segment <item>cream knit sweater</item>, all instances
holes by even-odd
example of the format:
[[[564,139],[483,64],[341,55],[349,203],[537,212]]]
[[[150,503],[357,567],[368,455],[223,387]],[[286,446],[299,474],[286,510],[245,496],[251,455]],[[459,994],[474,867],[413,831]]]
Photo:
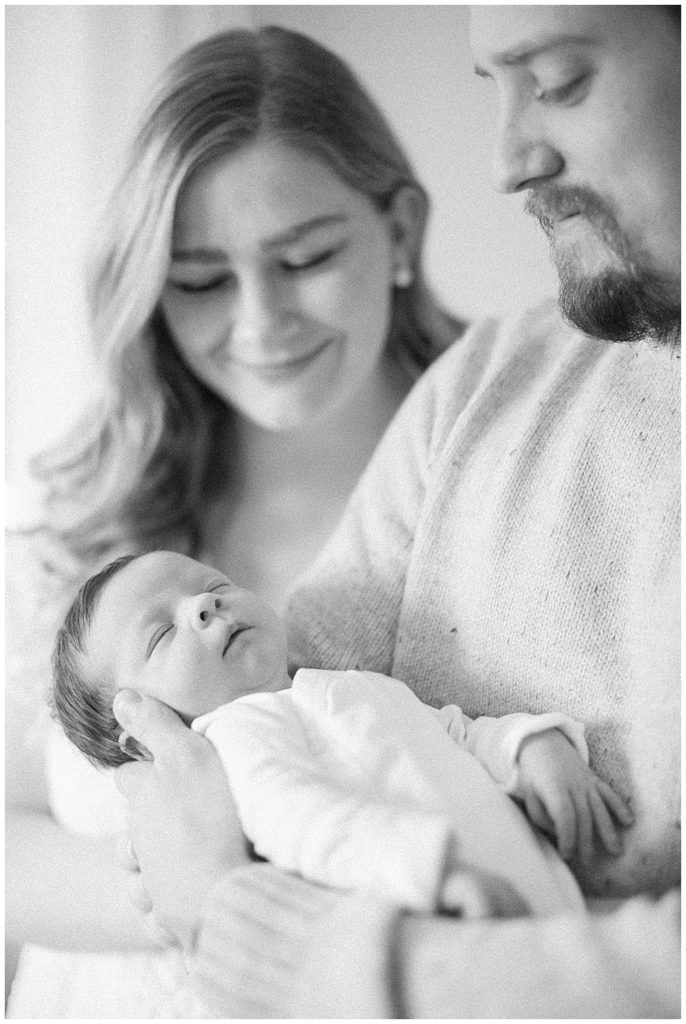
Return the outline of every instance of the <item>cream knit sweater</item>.
[[[481,324],[456,343],[421,379],[395,418],[361,481],[338,532],[302,584],[289,609],[294,666],[370,669],[397,677],[433,706],[457,702],[469,716],[559,711],[585,723],[593,768],[630,802],[636,818],[619,858],[602,857],[578,874],[587,894],[610,895],[664,891],[679,879],[679,518],[679,358],[672,350],[593,341],[564,327],[552,303],[515,322]]]
[[[509,324],[484,323],[465,335],[418,383],[387,432],[334,539],[302,585],[290,609],[295,667],[362,668],[395,675],[435,706],[457,702],[469,716],[560,711],[585,723],[593,767],[632,803],[636,818],[619,859],[601,859],[579,874],[587,892],[623,894],[666,890],[679,879],[679,362],[672,351],[591,341],[564,328],[552,306]],[[406,917],[365,893],[342,896],[261,864],[226,874],[207,898],[192,965],[195,982],[216,1013],[225,1017],[360,1018],[671,1018],[680,1016],[679,900],[671,892],[656,902],[637,895],[615,913],[475,922]]]

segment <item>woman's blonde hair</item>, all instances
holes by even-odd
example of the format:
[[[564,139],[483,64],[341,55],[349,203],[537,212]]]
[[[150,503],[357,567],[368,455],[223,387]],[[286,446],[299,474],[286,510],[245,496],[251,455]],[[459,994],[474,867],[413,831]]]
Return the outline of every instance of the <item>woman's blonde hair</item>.
[[[305,36],[276,26],[253,31],[229,31],[206,39],[181,55],[167,70],[135,140],[125,174],[112,199],[94,258],[88,292],[92,334],[104,375],[103,398],[62,444],[36,459],[33,472],[46,484],[51,527],[86,573],[122,546],[144,548],[161,545],[197,553],[204,505],[230,483],[231,409],[196,378],[179,356],[158,305],[168,272],[174,214],[180,189],[191,174],[212,159],[235,151],[257,139],[270,138],[319,156],[347,184],[365,194],[381,211],[387,209],[398,189],[408,185],[427,197],[387,122],[342,60]],[[417,251],[412,285],[394,292],[387,351],[415,378],[465,327],[439,307],[424,283]]]

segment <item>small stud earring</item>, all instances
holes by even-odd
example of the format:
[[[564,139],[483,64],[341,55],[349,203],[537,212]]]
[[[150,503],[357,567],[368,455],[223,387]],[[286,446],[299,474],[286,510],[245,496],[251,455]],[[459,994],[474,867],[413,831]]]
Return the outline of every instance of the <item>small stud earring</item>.
[[[407,288],[413,283],[414,277],[412,269],[407,266],[401,266],[396,269],[393,278],[395,286],[399,288]]]

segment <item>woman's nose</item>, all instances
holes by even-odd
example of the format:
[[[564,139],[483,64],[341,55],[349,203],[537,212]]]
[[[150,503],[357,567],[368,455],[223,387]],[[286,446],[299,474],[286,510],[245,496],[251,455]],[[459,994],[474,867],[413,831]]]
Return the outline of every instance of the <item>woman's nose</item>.
[[[289,304],[289,298],[285,285],[267,276],[244,280],[239,286],[234,309],[232,337],[234,346],[234,351],[238,358],[245,357],[248,362],[255,348],[270,351],[278,348],[284,339],[292,331],[296,318]]]
[[[564,161],[556,146],[547,138],[544,126],[537,117],[533,116],[530,109],[518,107],[502,110],[495,138],[492,175],[494,188],[500,193],[512,193],[525,189],[538,182],[556,176],[563,169]]]

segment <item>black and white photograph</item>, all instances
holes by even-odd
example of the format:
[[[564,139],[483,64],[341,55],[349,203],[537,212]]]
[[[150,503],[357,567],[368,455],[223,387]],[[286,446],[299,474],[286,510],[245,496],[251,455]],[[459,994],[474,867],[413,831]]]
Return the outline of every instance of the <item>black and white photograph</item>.
[[[5,4],[5,1018],[21,1020],[382,1019],[680,1019],[681,715],[680,447],[681,5],[299,4]]]

